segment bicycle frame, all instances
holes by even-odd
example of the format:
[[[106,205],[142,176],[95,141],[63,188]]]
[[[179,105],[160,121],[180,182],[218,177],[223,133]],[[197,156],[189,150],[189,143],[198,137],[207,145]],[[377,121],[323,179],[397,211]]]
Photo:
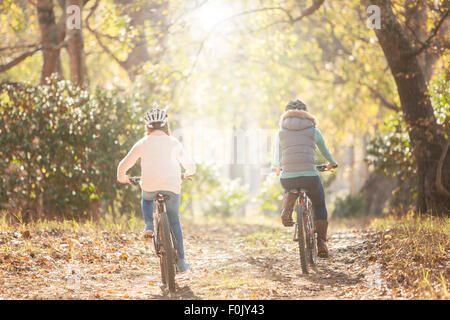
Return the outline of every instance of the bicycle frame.
[[[317,245],[316,241],[314,220],[311,202],[303,189],[298,190],[294,191],[299,194],[298,200],[296,202],[297,206],[296,208],[297,216],[297,220],[295,224],[293,241],[297,242],[304,241],[306,245],[305,252],[306,257],[301,259],[305,259],[305,262],[302,262],[302,264],[310,264],[315,267],[317,260]],[[302,266],[304,273],[308,273],[308,265]],[[299,236],[304,237],[299,240]],[[300,221],[301,218],[304,221]],[[303,230],[299,230],[300,227]],[[289,192],[293,192],[292,190]]]
[[[156,222],[155,235],[155,237],[153,237],[155,249],[155,251],[158,257],[161,257],[161,252],[160,248],[161,248],[159,241],[160,241],[160,237],[158,235],[159,230],[160,230],[159,226],[161,221],[161,214],[167,214],[166,207],[165,199],[163,197],[159,198],[159,193],[157,197],[155,200],[156,204],[154,207],[154,218]],[[177,261],[178,257],[177,246],[176,239],[170,226],[169,225],[172,240],[174,245],[175,253],[175,262]]]
[[[310,237],[313,238],[314,227],[314,218],[312,214],[311,206],[311,202],[310,201],[307,197],[305,192],[300,192],[299,198],[298,203],[299,201],[299,205],[302,205],[304,209],[303,211],[303,215],[305,219],[305,223],[307,232],[308,232]]]
[[[158,193],[155,200],[156,204],[154,207],[154,218],[156,221],[156,226],[155,235],[153,239],[156,254],[159,258],[161,271],[161,279],[164,287],[168,289],[170,293],[174,293],[176,289],[175,277],[178,254],[176,247],[176,241],[168,219],[166,208],[166,200],[164,194]]]
[[[160,258],[160,262],[162,282],[165,286],[167,285],[170,292],[173,293],[176,289],[175,279],[176,267],[178,260],[177,242],[168,217],[166,207],[166,195],[162,192],[158,192],[155,199],[153,215],[155,223],[155,234],[153,238],[153,241],[155,249],[155,254]],[[140,177],[130,177],[129,179],[131,184],[137,185],[140,181]],[[182,176],[182,179],[191,179],[192,176]]]
[[[293,241],[297,242],[299,245],[300,260],[302,268],[302,272],[305,274],[309,273],[309,264],[316,270],[318,252],[317,243],[317,239],[315,227],[313,211],[311,202],[306,193],[306,189],[301,188],[297,189],[289,190],[289,192],[300,194],[294,205],[297,216],[297,220],[294,225],[294,234]],[[316,165],[316,169],[320,172],[329,171],[338,167],[336,163],[335,165]]]

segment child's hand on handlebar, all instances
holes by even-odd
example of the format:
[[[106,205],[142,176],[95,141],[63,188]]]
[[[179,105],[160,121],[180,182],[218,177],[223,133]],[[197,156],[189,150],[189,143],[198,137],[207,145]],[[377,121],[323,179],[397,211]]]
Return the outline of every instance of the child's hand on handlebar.
[[[125,175],[125,179],[122,181],[118,179],[118,183],[119,182],[122,184],[130,184],[131,182],[128,175]]]

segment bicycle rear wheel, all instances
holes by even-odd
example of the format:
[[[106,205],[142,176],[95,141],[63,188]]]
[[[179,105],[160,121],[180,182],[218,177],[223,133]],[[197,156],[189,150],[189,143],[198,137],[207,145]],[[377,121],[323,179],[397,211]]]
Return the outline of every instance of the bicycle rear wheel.
[[[297,214],[297,225],[296,225],[298,233],[298,240],[300,260],[303,274],[308,274],[309,272],[309,262],[307,256],[307,247],[306,234],[305,223],[303,213],[304,209],[302,205],[298,205],[296,210]]]
[[[318,254],[317,245],[317,239],[314,221],[312,208],[308,213],[309,217],[308,218],[309,223],[308,224],[308,234],[309,234],[307,243],[308,247],[308,254],[311,265],[315,267],[317,264],[317,258]]]
[[[160,229],[159,233],[161,237],[161,255],[160,259],[162,282],[168,287],[170,292],[175,292],[176,288],[175,281],[175,258],[174,254],[175,252],[172,241],[171,236],[169,223],[168,218],[166,213],[161,213]]]

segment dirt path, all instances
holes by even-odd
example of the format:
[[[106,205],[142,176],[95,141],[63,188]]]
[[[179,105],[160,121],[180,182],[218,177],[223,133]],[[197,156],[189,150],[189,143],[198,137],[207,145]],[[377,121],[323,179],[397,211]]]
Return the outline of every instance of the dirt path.
[[[160,288],[159,262],[153,254],[153,245],[140,240],[137,233],[130,232],[121,234],[105,232],[91,233],[71,233],[48,230],[32,234],[30,239],[24,239],[20,233],[0,233],[0,245],[3,249],[0,255],[0,298],[7,299],[366,299],[387,298],[380,285],[380,269],[367,253],[370,242],[366,233],[349,231],[331,233],[329,237],[330,258],[319,260],[317,273],[313,271],[308,275],[303,275],[300,269],[297,246],[292,240],[292,229],[254,225],[229,225],[221,226],[184,224],[186,255],[191,265],[191,271],[177,276],[178,294],[169,298]]]

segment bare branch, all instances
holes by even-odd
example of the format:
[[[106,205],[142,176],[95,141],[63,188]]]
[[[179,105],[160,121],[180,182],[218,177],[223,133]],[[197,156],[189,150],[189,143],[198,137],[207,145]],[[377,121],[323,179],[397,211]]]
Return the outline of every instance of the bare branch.
[[[98,43],[103,50],[105,52],[113,58],[113,60],[117,62],[120,66],[125,67],[125,62],[116,57],[112,51],[104,44],[101,38],[101,34],[95,30],[90,27],[89,23],[89,19],[90,17],[98,7],[100,1],[98,0],[97,0],[91,8],[89,14],[86,16],[85,23],[86,28],[94,35]]]
[[[194,61],[186,78],[187,78],[191,75],[197,64],[200,55],[205,43],[209,38],[215,29],[220,25],[224,23],[243,16],[266,11],[282,11],[288,18],[290,23],[294,23],[313,13],[318,10],[325,0],[316,0],[311,6],[304,10],[300,16],[294,19],[289,11],[279,6],[277,7],[264,7],[245,11],[232,15],[217,22],[209,31],[205,37],[201,42],[196,54]]]
[[[434,28],[431,34],[425,42],[423,42],[421,46],[415,50],[408,56],[409,58],[413,56],[418,55],[432,44],[432,41],[437,34],[443,23],[448,16],[450,11],[450,9],[448,9],[442,16],[441,18]]]
[[[12,50],[21,49],[29,48],[33,48],[37,47],[38,44],[36,43],[32,44],[24,44],[12,46],[2,47],[0,47],[0,51]]]
[[[100,0],[96,0],[96,1],[92,7],[90,8],[89,12],[86,17],[85,20],[86,21],[88,20],[95,11],[97,8],[100,2]]]
[[[31,56],[38,51],[42,49],[41,47],[38,47],[33,50],[26,52],[22,54],[8,63],[3,65],[0,65],[0,73],[2,73],[12,68],[23,61],[30,56]]]
[[[372,87],[368,86],[367,86],[368,88],[374,96],[378,98],[382,103],[382,105],[394,111],[399,112],[400,110],[399,106],[395,104],[388,101],[387,100],[384,96],[383,94],[382,94],[377,90]]]
[[[302,12],[300,16],[294,19],[293,22],[296,22],[302,19],[307,16],[311,15],[312,14],[319,9],[324,2],[326,0],[315,0],[313,4]]]
[[[93,33],[99,45],[104,51],[105,52],[112,57],[114,61],[116,61],[119,65],[125,68],[124,66],[125,64],[125,62],[116,57],[112,51],[105,45],[101,39],[99,33],[94,30],[90,28],[88,24],[86,24],[87,29],[92,33]]]

